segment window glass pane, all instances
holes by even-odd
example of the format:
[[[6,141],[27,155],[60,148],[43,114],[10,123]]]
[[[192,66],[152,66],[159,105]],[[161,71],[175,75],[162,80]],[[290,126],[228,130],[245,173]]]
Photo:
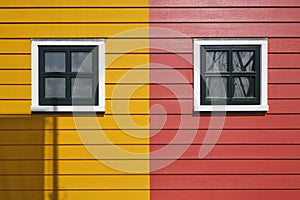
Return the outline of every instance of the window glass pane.
[[[71,66],[72,72],[92,72],[92,52],[72,52],[71,54],[71,58],[72,68]]]
[[[227,63],[228,65],[227,56],[227,51],[207,51],[206,54],[206,72],[225,72],[228,70]]]
[[[254,77],[234,77],[233,81],[234,83],[234,87],[233,97],[238,98],[250,97],[254,97],[255,84],[255,80]]]
[[[206,97],[209,98],[226,98],[227,96],[227,78],[225,77],[206,77],[206,86],[207,84]]]
[[[45,98],[65,98],[65,94],[66,88],[65,78],[45,78]]]
[[[91,98],[93,97],[92,80],[91,78],[72,78],[72,97],[75,98]]]
[[[45,52],[45,72],[65,72],[66,59],[65,54],[64,52]]]
[[[233,51],[233,56],[232,60],[233,64],[233,71],[236,72],[253,72],[255,71],[254,58],[254,51]]]

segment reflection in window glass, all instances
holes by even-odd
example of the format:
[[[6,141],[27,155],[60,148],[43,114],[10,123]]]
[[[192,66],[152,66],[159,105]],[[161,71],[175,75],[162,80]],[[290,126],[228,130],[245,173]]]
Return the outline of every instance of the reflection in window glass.
[[[236,72],[253,72],[255,71],[254,58],[254,51],[233,51],[233,56],[232,60],[233,64],[233,71]]]
[[[71,55],[71,67],[72,72],[79,72],[80,69],[80,72],[92,72],[92,52],[72,52]]]
[[[234,80],[234,93],[233,97],[237,98],[254,97],[254,90],[255,86],[254,81],[255,80],[254,77],[234,77],[233,82]]]
[[[226,72],[228,67],[227,63],[227,52],[225,51],[209,51],[207,52],[206,53],[206,71],[209,72]]]
[[[63,78],[46,78],[45,81],[45,97],[48,98],[65,98],[65,94],[66,88],[65,79]]]
[[[72,97],[75,98],[92,98],[93,96],[92,83],[92,79],[90,78],[72,78]]]
[[[207,89],[206,92],[206,97],[209,98],[226,98],[227,96],[227,78],[225,77],[207,77],[206,80]]]
[[[45,72],[65,72],[66,61],[65,54],[64,52],[45,52]]]

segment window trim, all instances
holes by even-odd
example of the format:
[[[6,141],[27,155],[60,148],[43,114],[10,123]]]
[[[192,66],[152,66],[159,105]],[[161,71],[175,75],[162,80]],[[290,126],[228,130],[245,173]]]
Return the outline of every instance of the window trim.
[[[267,85],[268,81],[268,42],[267,38],[252,38],[242,39],[238,38],[238,39],[234,38],[218,39],[202,39],[196,38],[198,39],[194,39],[194,111],[246,111],[268,111],[269,108],[267,99],[268,95],[268,90]],[[201,64],[200,66],[201,60],[201,47],[205,45],[206,46],[212,45],[227,46],[236,46],[257,45],[261,47],[260,52],[260,104],[258,105],[205,105],[201,104]]]
[[[32,39],[31,44],[31,49],[32,53],[31,57],[32,69],[32,100],[31,111],[34,112],[105,112],[105,39]],[[98,105],[93,106],[91,105],[40,105],[39,102],[39,46],[98,46]]]

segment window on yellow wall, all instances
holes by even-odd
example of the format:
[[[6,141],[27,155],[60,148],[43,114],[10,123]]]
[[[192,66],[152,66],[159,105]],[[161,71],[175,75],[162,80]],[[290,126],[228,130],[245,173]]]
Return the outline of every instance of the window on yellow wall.
[[[105,108],[104,104],[105,96],[105,79],[104,75],[105,67],[105,47],[103,39],[84,39],[78,40],[70,39],[66,40],[32,39],[32,101],[31,112],[65,112],[80,111],[85,112],[89,111],[104,112]]]

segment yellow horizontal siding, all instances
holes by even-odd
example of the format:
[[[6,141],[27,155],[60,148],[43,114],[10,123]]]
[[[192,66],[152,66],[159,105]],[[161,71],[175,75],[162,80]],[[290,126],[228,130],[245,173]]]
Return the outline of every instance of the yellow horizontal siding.
[[[120,55],[111,55],[108,63],[106,64],[110,64],[113,61],[119,58],[124,53],[148,53],[149,42],[148,39],[141,39],[133,38],[129,39],[119,38],[107,38],[105,41],[106,55],[118,53],[120,53]],[[0,54],[31,54],[31,40],[29,39],[0,39]],[[143,60],[145,65],[147,60]],[[134,63],[130,63],[131,66]]]
[[[149,55],[145,54],[106,54],[106,69],[112,69],[133,68],[145,68],[150,67],[146,64],[148,64],[148,59]],[[18,55],[12,54],[8,55],[0,53],[0,69],[31,69],[31,55]],[[8,51],[11,53],[13,49]]]
[[[149,94],[149,85],[107,85],[105,86],[106,90],[106,99],[128,99],[126,100],[132,99],[130,100],[139,99],[147,99]],[[19,99],[23,99],[30,100],[31,98],[31,86],[29,85],[0,85],[0,99],[14,99],[18,100]],[[134,92],[129,96],[128,96],[126,91]],[[119,93],[112,95],[114,94],[112,93],[118,91],[124,91]]]
[[[99,146],[94,145],[84,146],[85,145],[77,146],[73,145],[69,146],[64,145],[60,146],[56,146],[55,148],[58,152],[58,159],[95,159],[99,158],[104,159],[132,159],[134,154],[136,153],[136,159],[149,159],[147,153],[149,149],[148,145],[115,145],[114,147],[107,145],[97,145]],[[43,151],[52,152],[53,150],[53,146],[46,146],[41,145],[37,146],[0,146],[0,150],[6,154],[1,155],[1,159],[53,159],[52,155],[44,155]],[[113,151],[120,150],[124,150],[124,154],[119,154]],[[92,149],[95,154],[91,154],[86,148]],[[144,169],[147,169],[147,165],[144,164]],[[129,164],[131,160],[127,160]],[[145,164],[149,161],[145,160]],[[98,154],[101,153],[101,155]]]
[[[92,199],[97,199],[101,196],[104,200],[108,199],[125,200],[149,200],[150,198],[150,189],[148,190],[140,191],[136,190],[124,191],[97,191],[60,191],[57,196],[64,198],[64,200],[73,200]],[[48,200],[50,199],[46,199],[44,200]]]
[[[32,117],[15,117],[17,118],[9,117],[0,117],[0,121],[1,125],[0,130],[6,129],[11,130],[26,129],[30,130],[45,129],[69,129],[73,130],[78,129],[139,129],[148,129],[149,121],[149,115],[122,115],[114,116],[108,115],[101,117],[96,117],[98,118],[87,116],[75,118],[77,119],[81,126],[76,126],[72,114],[67,114],[59,116],[55,115],[51,116],[36,115],[32,115]],[[124,123],[121,126],[114,121],[117,120]],[[57,120],[55,128],[54,126],[54,120]],[[98,122],[100,126],[99,126],[93,122]],[[131,119],[136,125],[130,122]]]
[[[150,70],[144,69],[146,70],[106,70],[105,76],[106,74],[106,83],[123,83],[121,84],[128,83],[136,83],[145,84],[149,83],[148,77],[149,71]]]
[[[11,130],[3,131],[3,129],[0,133],[0,145],[52,145],[53,143],[54,132],[51,130]],[[148,130],[125,130],[127,131],[119,130],[107,130],[103,131],[95,130],[83,130],[79,132],[89,137],[93,138],[93,136],[104,133],[109,140],[114,144],[148,144]],[[69,144],[74,145],[83,144],[77,131],[78,130],[56,130],[55,134],[57,138],[56,145],[64,145]],[[96,141],[90,141],[84,143],[86,144],[105,144],[100,142],[95,140]],[[48,140],[44,140],[45,137],[49,138]]]
[[[17,23],[24,22],[28,23],[37,22],[53,22],[51,23],[60,22],[99,22],[148,22],[148,13],[146,8],[91,8],[90,9],[84,8],[69,8],[57,9],[53,8],[51,9],[0,9],[0,22],[3,23],[14,22],[12,23],[19,22]]]
[[[121,200],[119,199],[126,200],[149,200],[150,198],[150,190],[147,191],[143,190],[118,190],[113,190],[109,191],[109,190],[88,191],[72,190],[68,191],[62,190],[64,191],[58,191],[58,197],[59,199],[68,200],[84,200],[82,199],[95,200],[102,198],[99,200],[114,200],[112,199]],[[41,200],[39,199],[48,200],[53,200],[53,191],[30,191],[19,190],[15,191],[0,191],[0,199],[8,199],[9,196],[11,200],[24,199]],[[43,198],[43,193],[45,193],[45,194]]]
[[[106,57],[106,69],[121,68],[149,68],[149,66],[147,65],[149,62],[149,54],[107,54]]]
[[[125,34],[126,38],[137,38],[141,37],[144,38],[148,36],[148,24],[146,23],[131,24],[121,23],[114,24],[0,24],[0,38],[103,38],[116,37],[123,38]]]
[[[149,185],[147,175],[114,175],[110,176],[104,175],[98,176],[90,175],[92,176],[85,175],[87,176],[57,176],[59,186],[60,188],[69,189],[148,189]],[[52,189],[50,188],[44,188],[42,184],[37,183],[33,183],[33,180],[38,180],[42,181],[41,177],[37,177],[32,175],[33,176],[5,176],[0,178],[3,179],[3,182],[0,182],[0,190],[7,189]],[[6,184],[9,182],[15,182],[15,184]],[[21,179],[21,182],[17,181]]]
[[[43,199],[45,200],[47,199],[44,199],[44,191],[28,191],[20,190],[18,191],[0,191],[0,199],[8,199],[8,196],[11,200],[26,199],[30,199],[34,200]],[[47,191],[47,195],[49,196],[50,195],[50,191],[49,194]],[[47,200],[49,200],[51,199],[48,197]],[[96,193],[95,195],[97,195]]]
[[[31,71],[29,70],[1,70],[0,73],[0,84],[31,84]]]
[[[0,61],[1,59],[0,65],[0,69],[31,69],[31,59],[30,55],[1,55],[0,53]]]
[[[148,189],[150,184],[147,176],[145,175],[127,175],[105,176],[107,175],[100,176],[96,176],[92,175],[90,176],[64,176],[58,177],[59,185],[64,188],[69,189]]]
[[[15,53],[13,54],[19,53],[17,54],[24,53],[31,53],[31,46],[30,41],[29,39],[25,40],[15,39],[0,39],[0,53]]]
[[[132,171],[149,171],[149,85],[143,85],[149,82],[149,72],[145,70],[134,70],[129,72],[128,69],[141,67],[148,70],[149,56],[149,43],[147,39],[138,39],[149,37],[149,11],[145,8],[128,8],[132,7],[148,7],[148,1],[124,0],[93,0],[89,1],[73,0],[58,1],[48,0],[12,0],[0,2],[0,58],[0,147],[1,159],[14,159],[1,161],[0,172],[0,192],[0,199],[40,199],[49,200],[55,198],[53,190],[65,190],[58,192],[58,199],[109,199],[113,200],[126,199],[131,200],[150,199],[150,182],[148,174],[140,175],[116,170],[111,166],[119,166]],[[87,116],[80,118],[79,126],[75,124],[72,114],[30,114],[31,94],[31,38],[106,38],[106,111],[104,115],[99,114],[96,118]],[[111,160],[104,163],[94,159],[100,147],[100,152],[105,153],[106,158],[129,158],[124,160]],[[84,145],[83,143],[103,144],[95,136],[103,133],[113,145]],[[119,155],[114,155],[114,148],[122,149],[129,152],[126,157]],[[114,191],[76,191],[76,189],[114,189]],[[87,130],[79,132],[87,141],[83,142],[75,128],[82,128]],[[137,153],[142,160],[132,160],[131,153]],[[63,160],[74,156],[78,160]],[[101,127],[93,124],[93,120],[99,123]],[[29,189],[39,190],[31,193]],[[13,194],[8,190],[16,189]],[[102,132],[91,129],[103,129]],[[55,188],[55,180],[59,182]],[[112,9],[103,7],[117,7]],[[12,7],[7,10],[3,7]],[[126,75],[128,79],[122,79]],[[127,131],[122,129],[134,129]],[[40,9],[36,7],[45,7]],[[21,176],[25,174],[30,176]]]
[[[127,1],[121,0],[109,0],[111,1],[103,0],[91,0],[87,1],[77,0],[43,0],[44,1],[36,0],[10,0],[8,1],[0,1],[0,7],[88,7],[98,7],[96,6],[103,7],[131,7],[148,6],[149,4],[149,0],[125,0]]]
[[[130,173],[118,170],[106,165],[99,160],[55,160],[57,161],[49,160],[17,160],[19,161],[11,160],[2,160],[0,167],[0,176],[3,175],[53,175],[53,171],[44,171],[43,169],[45,165],[51,166],[56,165],[58,166],[58,174],[65,175],[73,175],[92,174],[99,175],[104,174],[102,175],[108,174],[106,175],[113,174],[130,174]],[[116,165],[123,166],[129,164],[139,166],[147,164],[147,160],[112,160],[108,162],[115,164]],[[147,174],[145,173],[138,173],[141,174]],[[4,167],[8,165],[10,167]]]
[[[0,99],[25,99],[30,100],[31,98],[31,86],[29,85],[0,85]],[[12,104],[15,102],[11,102]]]
[[[149,149],[148,145],[115,145],[114,147],[107,145],[97,145],[99,146],[93,145],[88,146],[59,146],[56,148],[58,152],[58,155],[60,159],[95,159],[94,153],[92,154],[85,148],[87,147],[90,149],[94,152],[94,150],[99,157],[95,158],[105,159],[131,159],[135,157],[133,155],[134,153],[138,154],[136,158],[139,159],[148,159],[148,155],[147,154],[149,150]],[[124,151],[124,155],[120,153],[119,155],[117,152],[112,152],[117,150],[119,149]],[[147,169],[147,165],[145,165],[143,169]],[[145,164],[149,163],[145,160]],[[129,161],[127,160],[130,164],[130,160]],[[75,156],[74,152],[76,152]],[[48,147],[51,148],[53,147]]]
[[[110,101],[112,100],[107,100],[105,104],[106,105],[106,109],[105,114],[148,114],[149,106],[149,101],[145,100],[116,100]],[[31,114],[30,105],[31,107],[31,100],[0,100],[0,114]]]
[[[31,107],[31,100],[21,100],[23,101],[17,100],[19,101],[11,100],[0,100],[0,114],[31,114],[30,105]]]

